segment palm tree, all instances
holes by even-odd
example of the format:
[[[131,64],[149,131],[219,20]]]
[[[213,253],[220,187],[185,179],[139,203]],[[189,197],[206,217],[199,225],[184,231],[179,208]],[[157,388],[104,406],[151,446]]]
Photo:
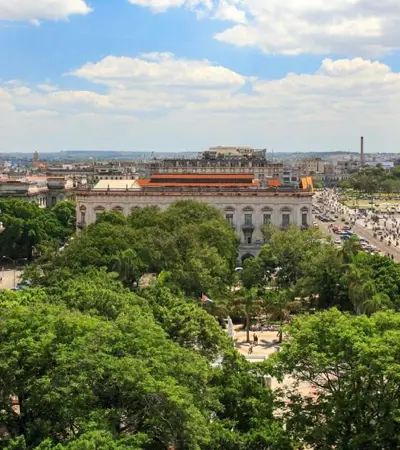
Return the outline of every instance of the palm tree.
[[[290,320],[291,314],[300,310],[302,306],[302,299],[295,299],[293,292],[289,289],[282,290],[270,290],[266,295],[264,306],[268,317],[272,320],[280,320],[279,343],[281,343],[283,339],[283,326],[286,321]]]
[[[372,298],[376,293],[376,289],[373,281],[370,277],[371,273],[371,269],[369,267],[361,266],[355,262],[348,264],[347,274],[345,276],[348,286],[348,293],[350,301],[353,305],[355,314],[358,315],[362,314],[364,304],[367,300]]]
[[[373,296],[363,302],[363,312],[366,314],[372,314],[377,311],[386,308],[390,308],[394,307],[388,295],[384,293],[375,293]]]
[[[119,274],[119,277],[122,282],[128,286],[132,286],[138,273],[137,262],[137,258],[136,254],[134,250],[130,248],[119,252],[112,256],[110,263],[111,269]]]
[[[244,314],[245,318],[246,338],[246,342],[250,342],[250,327],[251,319],[260,311],[262,302],[258,293],[258,289],[253,287],[254,288],[248,289],[243,287],[235,293],[233,301],[233,306],[234,312],[238,312]]]

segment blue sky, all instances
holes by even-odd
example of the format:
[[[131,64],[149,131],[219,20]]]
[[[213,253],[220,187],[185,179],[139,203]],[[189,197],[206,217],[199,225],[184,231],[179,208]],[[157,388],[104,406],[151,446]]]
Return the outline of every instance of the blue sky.
[[[367,151],[398,151],[400,115],[399,111],[400,91],[400,7],[390,0],[380,0],[378,9],[369,0],[305,0],[299,4],[286,0],[115,0],[13,0],[0,0],[0,130],[2,137],[0,151],[55,151],[67,149],[154,150],[201,150],[212,145],[246,145],[283,151],[358,150],[359,135],[365,135]]]

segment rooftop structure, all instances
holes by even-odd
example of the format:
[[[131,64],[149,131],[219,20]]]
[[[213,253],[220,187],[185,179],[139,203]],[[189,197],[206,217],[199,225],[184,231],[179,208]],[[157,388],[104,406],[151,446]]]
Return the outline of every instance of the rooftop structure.
[[[35,202],[41,207],[52,206],[59,201],[72,198],[74,197],[74,188],[76,187],[71,179],[60,177],[32,176],[26,176],[22,177],[6,177],[0,178],[0,198],[17,198],[22,200]]]

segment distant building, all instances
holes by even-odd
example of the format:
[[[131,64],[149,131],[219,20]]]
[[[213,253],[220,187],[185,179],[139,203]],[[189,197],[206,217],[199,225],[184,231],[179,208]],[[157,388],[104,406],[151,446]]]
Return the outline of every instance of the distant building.
[[[301,176],[312,176],[317,174],[324,173],[325,169],[325,161],[324,161],[320,158],[313,158],[309,159],[305,159],[300,161],[299,168]]]
[[[198,158],[184,158],[154,159],[137,164],[137,171],[140,176],[147,178],[154,174],[160,173],[177,174],[181,173],[194,174],[220,173],[231,174],[251,174],[257,179],[263,181],[271,179],[278,179],[281,184],[299,183],[299,178],[297,172],[293,169],[286,167],[280,162],[273,162],[266,159],[265,150],[255,150],[248,147],[214,147],[200,154]]]
[[[48,163],[42,162],[39,159],[39,154],[36,150],[33,155],[32,164],[33,168],[36,169],[44,169],[48,167]]]
[[[156,173],[148,180],[101,180],[93,189],[80,188],[76,192],[78,228],[83,228],[96,221],[97,217],[104,211],[117,211],[127,216],[136,208],[148,206],[157,206],[164,211],[169,205],[179,200],[193,200],[208,204],[220,210],[226,220],[234,229],[240,238],[239,256],[241,260],[256,255],[264,242],[262,227],[266,224],[271,224],[284,229],[293,224],[306,228],[312,224],[312,206],[313,188],[311,178],[302,179],[300,183],[290,186],[281,185],[277,179],[266,182],[255,179],[253,174],[200,173],[184,174]]]
[[[201,157],[205,159],[218,159],[227,157],[228,158],[256,157],[265,159],[266,155],[266,150],[256,150],[250,147],[223,146],[216,146],[209,149],[201,153]]]
[[[136,171],[136,167],[134,163],[125,164],[121,163],[105,163],[100,165],[70,164],[65,164],[57,166],[48,167],[46,170],[46,174],[50,176],[67,176],[71,177],[78,182],[85,180],[88,184],[94,184],[103,179],[110,180],[133,179],[137,178]]]
[[[41,207],[53,207],[58,201],[74,199],[74,188],[76,187],[71,179],[66,179],[62,177],[28,176],[15,178],[0,178],[0,198],[14,198],[36,203]]]

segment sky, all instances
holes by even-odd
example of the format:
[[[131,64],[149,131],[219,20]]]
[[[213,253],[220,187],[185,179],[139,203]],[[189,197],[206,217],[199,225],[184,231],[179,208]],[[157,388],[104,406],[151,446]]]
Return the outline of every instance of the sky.
[[[320,151],[359,151],[360,136],[364,135],[366,152],[398,152],[400,137],[400,0],[0,0],[0,152],[43,152],[68,150],[165,151],[200,151],[216,145],[251,146],[277,152]]]

